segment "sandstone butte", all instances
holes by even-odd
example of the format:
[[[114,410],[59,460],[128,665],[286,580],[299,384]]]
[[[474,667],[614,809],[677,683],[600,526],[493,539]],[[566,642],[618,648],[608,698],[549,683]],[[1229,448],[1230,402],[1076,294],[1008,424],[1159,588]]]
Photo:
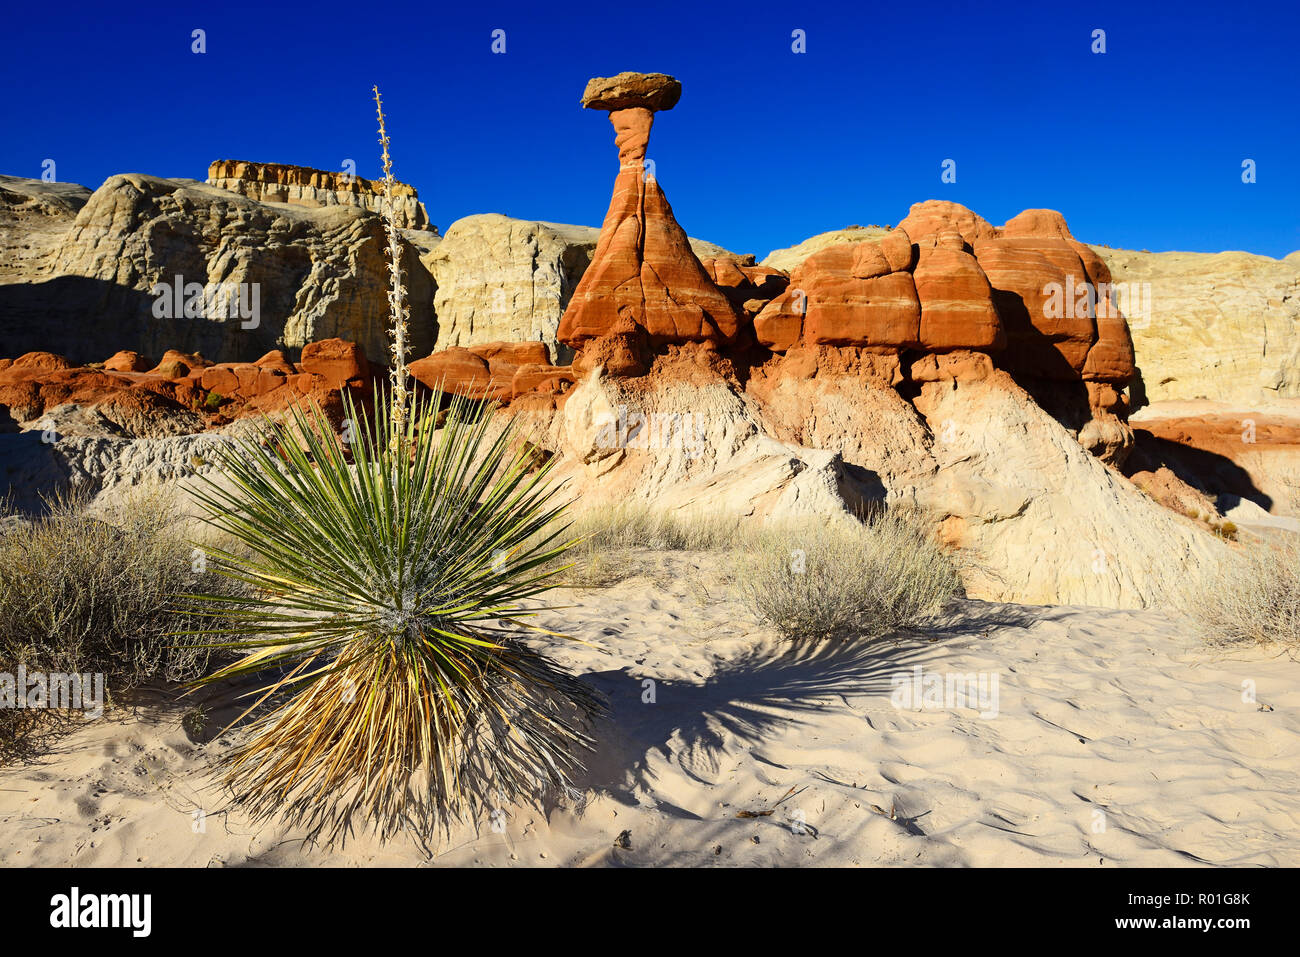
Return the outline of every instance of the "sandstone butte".
[[[350,205],[382,213],[384,184],[344,172],[333,172],[286,164],[256,163],[238,160],[215,160],[209,166],[207,184],[228,190],[261,202],[275,202],[308,207]],[[429,222],[425,206],[419,201],[416,189],[407,183],[395,182],[392,195],[394,217],[400,228],[436,232]]]

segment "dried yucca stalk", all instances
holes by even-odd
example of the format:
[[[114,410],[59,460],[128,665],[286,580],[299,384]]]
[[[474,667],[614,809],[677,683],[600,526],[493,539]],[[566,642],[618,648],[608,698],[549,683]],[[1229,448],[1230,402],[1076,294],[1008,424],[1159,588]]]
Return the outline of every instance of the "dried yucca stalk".
[[[376,84],[373,88],[377,111],[384,172],[383,187],[384,200],[382,207],[388,243],[388,267],[392,278],[388,296],[391,323],[389,333],[392,340],[391,397],[394,438],[403,434],[409,410],[410,395],[408,388],[407,354],[408,350],[409,313],[402,273],[402,249],[394,209],[394,180],[389,149],[390,141],[386,128],[380,93]]]

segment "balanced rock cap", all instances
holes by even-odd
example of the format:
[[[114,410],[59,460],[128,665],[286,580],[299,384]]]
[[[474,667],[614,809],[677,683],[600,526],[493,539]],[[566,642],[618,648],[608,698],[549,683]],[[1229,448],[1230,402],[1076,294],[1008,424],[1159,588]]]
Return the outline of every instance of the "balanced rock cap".
[[[653,111],[668,110],[675,106],[681,96],[681,83],[672,76],[656,73],[623,72],[613,77],[596,77],[589,80],[583,94],[581,102],[582,106],[589,109],[612,111],[641,107]]]

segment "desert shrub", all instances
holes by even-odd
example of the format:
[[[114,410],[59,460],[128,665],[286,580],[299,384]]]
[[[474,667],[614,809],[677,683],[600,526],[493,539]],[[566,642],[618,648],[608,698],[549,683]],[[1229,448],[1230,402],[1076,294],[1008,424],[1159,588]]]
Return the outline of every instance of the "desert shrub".
[[[199,674],[208,662],[209,649],[174,636],[195,626],[197,619],[174,601],[177,594],[201,590],[237,595],[233,584],[203,569],[164,495],[139,495],[123,506],[96,518],[76,496],[51,499],[47,514],[25,521],[11,517],[0,534],[0,672],[12,675],[21,664],[30,673],[103,674],[106,689],[120,693],[150,679],[186,680]],[[58,715],[0,708],[0,723],[12,748],[23,749],[45,718],[54,720]]]
[[[1223,553],[1199,567],[1197,572],[1175,585],[1172,603],[1187,614],[1202,639],[1215,646],[1268,645],[1279,644],[1293,651],[1300,650],[1300,537],[1290,535],[1251,543]]]
[[[612,508],[590,510],[576,516],[572,524],[572,533],[591,547],[597,549],[647,548],[657,550],[680,551],[708,550],[733,544],[740,533],[740,520],[732,516],[658,509],[648,505],[623,504]]]
[[[871,512],[859,523],[814,523],[768,527],[751,536],[737,551],[735,569],[743,600],[757,618],[791,640],[880,636],[908,626],[918,625],[938,614],[949,600],[962,594],[961,580],[952,559],[926,534],[917,518],[899,509],[881,509]]]
[[[246,739],[227,754],[227,783],[256,819],[284,814],[327,841],[343,836],[358,813],[388,836],[407,819],[425,828],[500,800],[534,799],[567,789],[590,740],[584,729],[601,705],[585,685],[564,673],[523,639],[545,631],[528,620],[538,611],[532,600],[554,586],[554,563],[568,545],[545,467],[530,471],[524,455],[510,453],[512,430],[488,439],[489,421],[456,414],[442,430],[420,428],[442,397],[417,401],[400,434],[385,404],[371,417],[345,402],[354,429],[350,466],[338,437],[328,428],[313,428],[296,408],[290,421],[266,424],[265,440],[243,439],[219,451],[232,486],[210,483],[197,494],[217,527],[244,545],[245,555],[223,550],[216,557],[222,571],[259,594],[248,616],[221,630],[244,655],[204,681],[268,672]],[[204,599],[219,615],[228,598]]]
[[[561,577],[565,584],[574,587],[602,587],[640,575],[657,576],[663,572],[662,552],[708,551],[731,548],[740,536],[740,520],[734,517],[657,509],[645,504],[624,504],[609,508],[590,509],[575,516],[569,529],[575,543],[565,554]]]

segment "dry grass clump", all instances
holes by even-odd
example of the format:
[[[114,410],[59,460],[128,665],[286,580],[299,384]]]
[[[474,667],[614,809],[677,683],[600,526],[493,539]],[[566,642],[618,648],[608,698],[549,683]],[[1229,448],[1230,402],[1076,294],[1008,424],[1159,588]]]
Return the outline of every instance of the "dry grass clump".
[[[0,673],[14,675],[20,665],[33,672],[104,676],[105,689],[119,693],[150,679],[185,680],[198,675],[208,663],[208,650],[171,636],[195,626],[196,620],[178,607],[172,596],[197,590],[238,594],[230,582],[206,570],[204,559],[187,540],[166,496],[143,494],[100,518],[90,515],[83,500],[67,496],[51,499],[47,514],[29,521],[9,520],[0,534]],[[62,716],[51,712],[2,708],[0,712],[0,750],[18,752],[34,742],[34,734]]]
[[[859,523],[789,525],[764,529],[744,542],[736,557],[736,575],[744,602],[758,618],[792,640],[881,636],[938,616],[948,601],[963,594],[959,573],[947,553],[929,537],[916,517],[900,509],[877,509]]]
[[[656,575],[662,565],[651,552],[708,551],[732,548],[742,537],[739,518],[729,516],[655,509],[645,504],[624,504],[613,508],[589,510],[576,516],[568,532],[578,543],[565,554],[566,567],[562,573],[563,583],[573,587],[601,587],[641,575]]]
[[[1292,471],[1283,476],[1282,482],[1285,488],[1285,497],[1278,511],[1282,514],[1300,518],[1300,471]]]
[[[1300,650],[1300,538],[1290,535],[1284,538],[1269,539],[1226,553],[1216,562],[1201,568],[1200,572],[1178,586],[1174,600],[1192,621],[1197,632],[1207,643],[1218,646],[1262,645],[1281,644],[1293,652]]]

